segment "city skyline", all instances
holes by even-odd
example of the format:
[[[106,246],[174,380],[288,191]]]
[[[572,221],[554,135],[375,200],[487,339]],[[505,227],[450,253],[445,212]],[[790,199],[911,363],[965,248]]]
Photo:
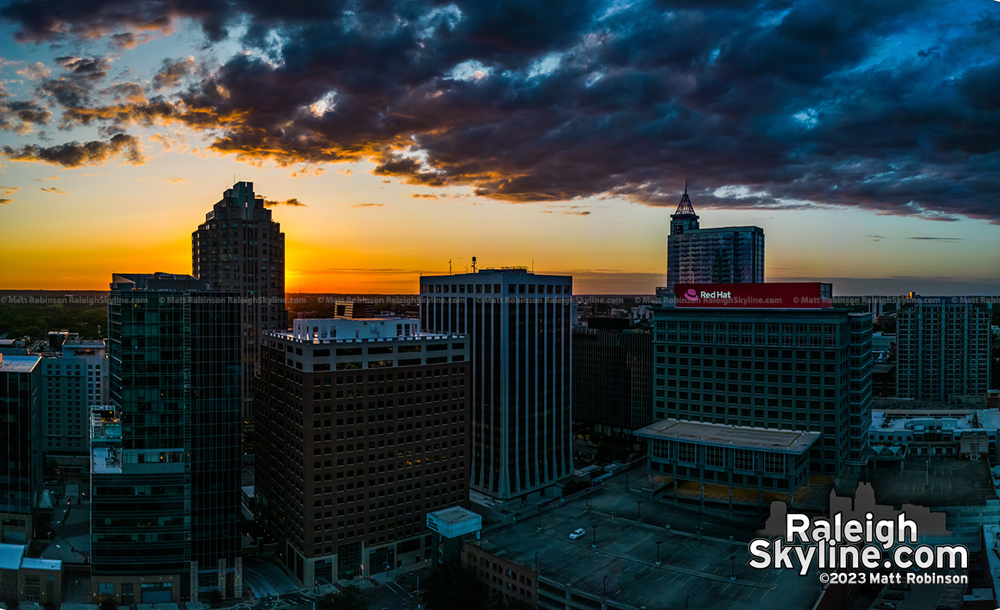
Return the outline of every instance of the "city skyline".
[[[767,234],[766,281],[830,280],[836,294],[999,294],[1000,193],[996,75],[1000,4],[974,0],[942,5],[882,3],[830,6],[744,2],[697,8],[687,2],[559,3],[540,8],[383,2],[379,10],[314,8],[307,21],[297,8],[207,3],[196,10],[179,3],[122,3],[106,0],[91,12],[52,2],[13,2],[0,11],[4,49],[0,69],[0,256],[19,261],[0,270],[0,286],[7,289],[102,290],[109,272],[189,269],[190,234],[219,193],[238,181],[255,182],[287,236],[287,291],[416,294],[420,276],[466,271],[475,255],[482,266],[526,265],[543,274],[573,275],[577,294],[650,294],[665,283],[666,235],[685,181],[704,226],[761,226]]]

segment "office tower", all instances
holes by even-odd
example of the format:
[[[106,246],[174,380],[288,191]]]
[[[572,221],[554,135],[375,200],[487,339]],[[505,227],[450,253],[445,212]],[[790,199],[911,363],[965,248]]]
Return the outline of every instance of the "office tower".
[[[709,228],[700,228],[699,218],[695,213],[686,189],[675,212],[671,217],[670,234],[667,241],[667,291],[671,292],[678,283],[712,283],[725,284],[760,283],[764,281],[764,232],[760,227],[748,226]]]
[[[268,458],[257,462],[256,497],[259,523],[278,542],[278,553],[290,572],[308,588],[425,561],[432,553],[430,534],[425,525],[425,514],[444,507],[468,504],[467,466],[468,462],[469,348],[467,337],[451,333],[422,333],[417,320],[399,318],[339,319],[294,319],[292,332],[267,333],[264,337],[261,373],[257,379],[260,455]]]
[[[242,596],[239,423],[240,353],[240,310],[235,294],[209,291],[207,283],[190,275],[151,274],[114,274],[109,309],[109,358],[112,400],[120,426],[117,448],[109,434],[94,434],[105,443],[92,446],[91,495],[92,593],[113,596],[122,604],[191,601],[215,588],[226,598]]]
[[[536,494],[572,472],[571,393],[571,277],[538,275],[519,268],[483,269],[476,273],[445,276],[425,276],[420,278],[421,324],[431,332],[458,332],[470,337],[472,370],[472,440],[471,489],[502,500]]]
[[[626,328],[605,328],[607,324],[620,321],[613,319],[590,318],[587,327],[574,327],[572,344],[573,422],[593,425],[594,432],[606,435],[631,437],[634,430],[653,423],[652,403],[652,332],[645,330],[628,330],[628,320],[620,320]]]
[[[244,421],[244,452],[253,454],[253,379],[259,363],[260,339],[263,331],[288,329],[288,321],[285,306],[285,238],[278,223],[272,220],[272,211],[264,207],[264,198],[255,196],[252,182],[236,182],[206,216],[206,220],[192,235],[193,257],[193,275],[208,283],[212,289],[235,293],[240,296],[242,328],[241,342],[243,369],[241,383],[242,416]]]
[[[946,402],[950,397],[984,394],[989,387],[989,348],[990,316],[985,306],[963,297],[918,297],[912,301],[901,305],[897,313],[896,373],[897,397]]]
[[[675,287],[677,307],[656,310],[654,333],[654,419],[715,424],[705,436],[719,439],[716,449],[732,439],[716,433],[727,425],[758,429],[737,434],[746,441],[767,431],[788,431],[820,434],[818,438],[803,433],[797,440],[774,435],[802,450],[796,457],[796,467],[807,467],[806,473],[839,476],[848,466],[857,467],[866,463],[871,415],[871,315],[832,307],[829,284],[770,284]],[[707,472],[701,482],[762,485],[763,478],[740,474],[740,479],[725,479],[733,472],[719,464],[720,472]],[[782,476],[773,477],[765,491],[789,491],[791,464],[782,462]]]
[[[0,446],[0,517],[0,543],[26,544],[33,536],[34,514],[42,488],[42,476],[43,470],[40,402],[42,397],[40,356],[0,355]]]
[[[108,377],[108,363],[104,341],[77,341],[65,341],[59,355],[42,358],[42,371],[44,418],[44,447],[45,459],[59,463],[63,472],[79,470],[81,475],[89,466],[89,427],[90,407],[94,405],[107,405],[109,400]]]

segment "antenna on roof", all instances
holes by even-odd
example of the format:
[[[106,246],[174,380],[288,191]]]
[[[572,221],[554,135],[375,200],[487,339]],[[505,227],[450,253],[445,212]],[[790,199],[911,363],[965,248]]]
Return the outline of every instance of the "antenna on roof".
[[[472,259],[472,272],[475,273],[476,271],[477,260],[475,256],[473,256]]]
[[[449,275],[452,275],[452,259],[449,259]]]

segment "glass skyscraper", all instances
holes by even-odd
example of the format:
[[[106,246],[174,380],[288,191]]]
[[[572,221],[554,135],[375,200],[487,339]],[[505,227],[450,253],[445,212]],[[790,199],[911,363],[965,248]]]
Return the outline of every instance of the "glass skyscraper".
[[[111,397],[120,432],[107,434],[108,413],[92,417],[92,586],[94,594],[112,596],[123,604],[193,600],[215,588],[226,597],[238,597],[242,594],[240,512],[240,308],[233,294],[209,291],[206,283],[188,275],[152,274],[116,274],[113,279],[109,309]]]
[[[470,489],[504,500],[536,494],[572,472],[571,395],[572,391],[570,310],[572,297],[572,278],[565,276],[536,275],[523,268],[482,269],[478,273],[420,277],[421,325],[430,332],[464,333],[470,337],[472,369],[472,456]]]
[[[699,218],[695,213],[686,189],[678,208],[671,217],[671,229],[667,245],[667,292],[673,291],[674,285],[692,283],[719,284],[760,283],[764,282],[764,233],[762,228],[754,226],[700,228]]]

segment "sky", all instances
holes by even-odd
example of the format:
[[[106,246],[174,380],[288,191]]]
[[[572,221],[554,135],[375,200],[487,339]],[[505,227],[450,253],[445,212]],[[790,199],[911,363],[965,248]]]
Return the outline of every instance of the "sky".
[[[0,7],[0,289],[106,289],[112,272],[191,272],[191,233],[234,181],[252,181],[286,234],[286,287],[289,292],[414,293],[420,275],[465,272],[476,255],[480,266],[529,266],[539,273],[571,274],[576,294],[649,294],[664,283],[668,222],[686,185],[703,227],[753,224],[765,228],[767,281],[832,281],[835,294],[1000,294],[1000,1],[821,0],[484,0],[457,2],[429,0],[197,0],[13,0]]]

